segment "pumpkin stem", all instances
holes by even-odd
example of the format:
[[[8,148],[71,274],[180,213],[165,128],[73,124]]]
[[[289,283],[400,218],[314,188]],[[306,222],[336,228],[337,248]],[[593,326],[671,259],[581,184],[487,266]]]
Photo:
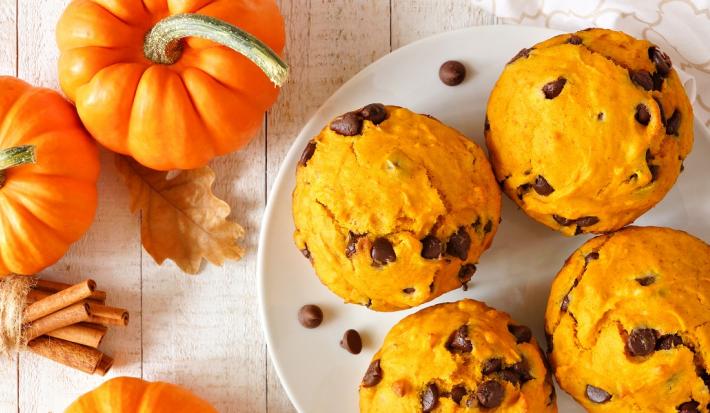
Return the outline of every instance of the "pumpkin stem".
[[[6,170],[15,167],[27,164],[32,164],[36,163],[35,145],[22,145],[20,146],[0,150],[0,188],[4,186],[6,179]]]
[[[289,70],[288,65],[268,46],[254,36],[225,21],[209,16],[189,13],[173,15],[165,18],[158,22],[147,34],[144,43],[144,53],[147,58],[155,63],[169,65],[176,63],[182,54],[182,44],[181,40],[187,37],[197,37],[210,40],[232,49],[248,58],[264,72],[275,85],[280,86],[287,80]]]

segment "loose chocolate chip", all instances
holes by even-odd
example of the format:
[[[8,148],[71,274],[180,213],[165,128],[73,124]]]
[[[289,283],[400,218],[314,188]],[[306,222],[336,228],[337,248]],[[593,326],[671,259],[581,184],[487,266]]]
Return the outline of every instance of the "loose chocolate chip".
[[[636,71],[632,70],[629,70],[629,75],[632,82],[640,86],[645,90],[649,91],[653,89],[653,79],[648,71],[640,70]]]
[[[466,68],[461,62],[453,60],[449,60],[442,64],[439,70],[439,76],[441,81],[445,84],[449,86],[455,86],[461,84],[464,80],[466,76]]]
[[[612,395],[606,391],[600,388],[590,385],[586,385],[586,395],[589,400],[595,403],[601,404],[609,401],[612,399]]]
[[[643,277],[637,278],[636,277],[636,281],[642,286],[648,286],[656,282],[656,277],[652,275],[651,275]]]
[[[453,387],[451,391],[451,397],[453,401],[457,404],[459,404],[464,397],[468,393],[466,387],[462,384],[458,384]]]
[[[650,121],[651,117],[651,115],[646,105],[640,103],[636,106],[636,110],[635,117],[636,121],[642,125],[647,126]]]
[[[363,118],[359,113],[353,112],[349,112],[333,120],[330,125],[331,130],[343,136],[354,136],[361,133],[363,124]]]
[[[525,58],[529,57],[530,53],[533,49],[531,48],[524,48],[519,51],[507,64],[510,64],[516,61],[521,58]]]
[[[380,237],[375,240],[372,245],[371,252],[371,257],[376,265],[386,265],[387,263],[396,261],[396,255],[393,246],[389,240],[385,238]]]
[[[699,409],[699,403],[695,401],[691,401],[683,403],[677,407],[678,412],[683,413],[700,413]]]
[[[380,383],[383,377],[382,371],[380,365],[380,360],[378,359],[373,361],[372,361],[367,370],[362,381],[363,387],[372,387]]]
[[[367,105],[360,110],[360,114],[364,120],[368,120],[377,125],[381,123],[388,118],[388,114],[384,105],[379,103],[375,103]]]
[[[323,313],[320,307],[316,305],[309,304],[301,307],[298,312],[298,319],[301,325],[304,327],[311,329],[318,327],[322,323],[323,319]]]
[[[594,251],[585,256],[585,265],[594,260],[598,260],[600,256],[598,252]]]
[[[476,391],[476,397],[478,400],[479,404],[485,408],[493,408],[499,406],[503,401],[505,389],[504,389],[503,385],[496,381],[489,380],[481,384]]]
[[[421,240],[422,246],[420,255],[426,259],[438,259],[442,255],[444,247],[443,242],[437,238],[432,235],[429,235]]]
[[[472,351],[472,344],[468,337],[468,325],[463,325],[451,333],[445,345],[448,351],[454,354],[458,354],[469,353]]]
[[[453,234],[449,239],[446,246],[446,252],[447,254],[458,258],[462,260],[466,260],[467,258],[471,242],[471,239],[465,228],[466,227],[461,226],[456,233]]]
[[[580,217],[575,220],[578,227],[585,227],[594,225],[598,223],[599,221],[598,217],[594,216],[587,216],[583,217]]]
[[[487,360],[483,363],[482,370],[482,374],[487,375],[497,372],[501,370],[503,365],[503,360],[499,358],[492,358]]]
[[[656,46],[653,46],[648,49],[648,57],[652,60],[656,67],[657,72],[664,76],[668,75],[672,67],[672,62],[670,58],[667,54],[663,52]]]
[[[299,161],[299,165],[304,166],[306,166],[307,162],[311,159],[315,152],[316,148],[317,145],[315,141],[311,140],[307,145],[303,152]]]
[[[438,405],[439,391],[438,386],[434,383],[428,383],[421,394],[420,399],[421,404],[423,412],[426,413],[431,412]]]
[[[655,351],[657,336],[657,331],[653,329],[643,328],[635,328],[630,334],[627,341],[627,349],[632,356],[647,356]]]
[[[557,97],[561,92],[566,84],[566,79],[560,75],[557,80],[549,82],[542,87],[542,91],[544,94],[546,99],[553,99]]]
[[[660,91],[661,91],[663,87],[663,83],[665,79],[660,73],[656,72],[655,71],[652,75],[653,85],[653,90]]]
[[[362,349],[362,342],[360,334],[356,330],[350,329],[344,333],[343,337],[340,342],[340,346],[352,354],[359,354]]]
[[[543,196],[547,196],[554,192],[554,189],[542,175],[538,175],[534,184],[533,183],[533,187],[538,194]]]
[[[493,222],[492,220],[488,220],[483,229],[485,234],[492,232]]]
[[[358,240],[364,236],[360,234],[356,234],[351,231],[349,231],[349,235],[348,240],[345,251],[345,254],[347,258],[351,258],[357,251],[357,246]]]
[[[583,42],[582,38],[576,35],[572,34],[566,41],[566,43],[575,45],[579,45]]]
[[[656,351],[663,350],[669,350],[675,347],[683,344],[682,338],[676,334],[668,334],[660,336],[656,343]]]
[[[673,135],[678,136],[679,128],[681,120],[681,114],[679,110],[675,109],[671,116],[667,119],[666,126],[666,135]]]
[[[511,334],[516,338],[517,343],[529,342],[532,338],[532,333],[529,327],[521,325],[514,325],[510,324],[512,325],[508,325],[508,329]]]
[[[566,295],[563,299],[560,307],[561,311],[566,312],[568,309],[570,301],[569,295]]]
[[[666,123],[665,114],[662,102],[656,97],[654,97],[655,102],[656,102],[659,109],[661,122],[665,125]]]
[[[555,221],[559,224],[563,226],[569,226],[575,223],[575,219],[570,219],[560,216],[556,214],[551,215]]]
[[[402,290],[405,294],[413,294],[415,292],[415,288],[409,287]]]
[[[311,260],[312,257],[310,252],[307,246],[304,247],[304,248],[300,250],[303,256],[308,259]]]

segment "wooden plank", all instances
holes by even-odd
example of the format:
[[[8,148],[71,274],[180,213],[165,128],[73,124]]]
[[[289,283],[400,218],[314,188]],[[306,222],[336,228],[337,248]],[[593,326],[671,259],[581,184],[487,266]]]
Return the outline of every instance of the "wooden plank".
[[[128,209],[128,196],[113,164],[113,155],[102,150],[102,171],[99,185],[99,206],[94,224],[85,237],[73,246],[65,257],[57,264],[43,272],[48,278],[71,283],[89,277],[96,280],[99,288],[109,292],[108,303],[129,309],[132,319],[128,328],[110,330],[101,348],[115,358],[116,362],[109,376],[141,376],[141,290],[139,224],[138,217],[131,215]],[[56,64],[58,53],[54,38],[56,23],[68,0],[21,0],[19,4],[18,16],[19,38],[19,76],[35,84],[54,88],[58,85]],[[78,396],[103,382],[105,378],[75,372],[30,354],[20,355],[20,410],[28,412],[60,411]]]

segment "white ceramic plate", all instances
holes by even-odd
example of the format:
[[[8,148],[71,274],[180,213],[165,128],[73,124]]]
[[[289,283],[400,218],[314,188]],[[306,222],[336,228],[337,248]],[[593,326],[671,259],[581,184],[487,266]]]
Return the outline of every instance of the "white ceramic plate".
[[[333,117],[369,103],[379,102],[407,107],[416,112],[429,114],[454,127],[484,146],[482,136],[485,107],[490,90],[507,61],[521,49],[559,33],[548,29],[514,26],[483,26],[442,34],[408,45],[378,60],[350,80],[325,103],[302,130],[284,161],[271,193],[262,226],[258,259],[259,293],[263,324],[271,356],[285,389],[296,408],[302,413],[358,413],[358,385],[372,357],[388,331],[396,322],[417,309],[390,313],[378,313],[356,305],[347,305],[320,283],[309,263],[295,247],[292,238],[294,226],[291,214],[291,194],[295,184],[295,167],[305,145]],[[504,196],[502,222],[491,249],[483,254],[469,291],[453,291],[424,306],[468,297],[478,299],[509,313],[517,320],[532,327],[539,342],[544,343],[543,318],[550,283],[568,255],[589,237],[567,238],[528,218]],[[661,225],[686,230],[708,241],[710,234],[710,169],[703,157],[710,155],[710,144],[696,121],[696,144],[685,164],[685,171],[663,202],[636,222],[641,225]],[[456,87],[447,87],[438,80],[439,65],[449,59],[461,60],[468,67],[467,81]],[[297,320],[297,309],[309,302],[323,307],[326,319],[318,329],[310,330],[301,327]],[[348,353],[337,344],[346,329],[355,328],[363,335],[364,349],[357,357]],[[574,413],[585,411],[566,394],[558,392],[559,412]]]

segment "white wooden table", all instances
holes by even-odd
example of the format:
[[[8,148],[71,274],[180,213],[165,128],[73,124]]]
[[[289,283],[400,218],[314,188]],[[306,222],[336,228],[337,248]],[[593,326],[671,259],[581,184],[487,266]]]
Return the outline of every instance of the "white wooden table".
[[[270,186],[285,154],[303,124],[330,94],[365,66],[385,54],[422,37],[467,26],[493,23],[495,19],[474,7],[477,0],[279,0],[287,27],[286,59],[292,67],[291,77],[275,107],[265,116],[265,129],[244,151],[212,161],[218,177],[215,192],[232,206],[234,218],[246,228],[248,255],[240,262],[228,263],[222,268],[207,266],[199,276],[183,275],[172,262],[158,267],[141,247],[139,235],[140,216],[128,212],[128,195],[114,167],[111,154],[102,150],[102,173],[99,185],[100,204],[95,223],[86,236],[56,265],[43,272],[47,277],[68,282],[90,277],[111,293],[109,303],[131,309],[131,323],[124,332],[112,329],[102,347],[117,360],[109,376],[133,376],[182,384],[213,403],[220,412],[288,412],[293,410],[270,364],[260,324],[256,294],[256,245],[261,218]],[[0,75],[14,75],[37,85],[57,88],[55,25],[68,0],[0,0]],[[67,370],[30,354],[22,354],[12,359],[0,361],[0,412],[60,412],[76,397],[100,384],[104,379]]]

